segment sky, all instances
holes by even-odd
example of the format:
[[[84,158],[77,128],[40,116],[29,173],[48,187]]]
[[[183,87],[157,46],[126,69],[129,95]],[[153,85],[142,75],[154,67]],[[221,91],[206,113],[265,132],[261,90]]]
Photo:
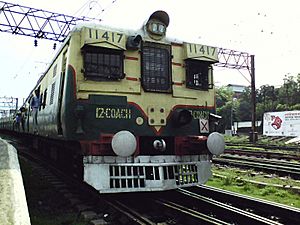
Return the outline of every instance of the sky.
[[[170,22],[167,32],[167,36],[190,42],[247,52],[255,56],[255,79],[257,88],[263,85],[281,86],[285,75],[295,75],[300,73],[300,47],[299,43],[300,37],[300,14],[298,10],[297,0],[253,0],[249,1],[241,0],[187,0],[183,1],[177,0],[79,0],[68,1],[64,0],[11,0],[8,2],[45,10],[75,16],[86,16],[101,19],[100,23],[116,27],[132,29],[139,29],[155,10],[164,10],[169,14]],[[53,46],[54,42],[46,40],[38,40],[38,47],[34,47],[34,38],[15,35],[0,32],[1,49],[0,54],[0,97],[6,96],[11,97],[26,98],[40,76],[49,64],[55,53]],[[230,69],[214,67],[215,82],[217,86],[230,84],[249,85],[250,76],[248,71]],[[61,43],[57,43],[57,50]]]

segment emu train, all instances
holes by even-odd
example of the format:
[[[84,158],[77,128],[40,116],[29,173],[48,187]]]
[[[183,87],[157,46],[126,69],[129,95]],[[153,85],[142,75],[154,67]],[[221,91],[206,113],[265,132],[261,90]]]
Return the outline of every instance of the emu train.
[[[138,191],[159,191],[192,186],[205,183],[211,175],[211,160],[213,156],[221,154],[225,146],[223,136],[215,131],[218,117],[215,113],[215,93],[213,81],[213,64],[218,61],[218,49],[214,47],[167,38],[166,33],[169,22],[169,15],[163,11],[156,11],[150,16],[141,29],[136,31],[116,29],[95,24],[87,24],[77,25],[69,34],[49,67],[39,80],[22,107],[22,126],[16,130],[25,135],[30,133],[38,150],[101,193],[133,192]],[[37,117],[37,131],[34,130],[33,117],[30,105],[35,91],[40,102]],[[1,129],[12,128],[13,118],[1,118]]]

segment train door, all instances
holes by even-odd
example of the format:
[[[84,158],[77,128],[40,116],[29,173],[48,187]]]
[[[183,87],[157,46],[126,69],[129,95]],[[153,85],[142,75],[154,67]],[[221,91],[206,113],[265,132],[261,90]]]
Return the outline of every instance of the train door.
[[[31,131],[31,127],[34,127],[34,122],[36,122],[36,127],[38,124],[38,114],[37,112],[34,116],[31,105],[33,97],[34,97],[34,94],[32,93],[28,101],[28,106],[26,120],[25,125],[26,123],[26,132],[30,132]],[[37,96],[39,100],[40,98],[40,94],[41,88],[39,85],[38,88],[33,92],[37,91],[36,93],[36,97]],[[32,117],[36,116],[36,118],[35,119]],[[36,121],[33,120],[37,119],[36,120]],[[30,119],[31,118],[33,119]]]
[[[60,81],[60,87],[58,101],[58,135],[63,135],[62,122],[61,116],[62,108],[62,103],[64,88],[65,79],[67,59],[66,53],[67,55],[67,49],[63,54],[62,65]]]

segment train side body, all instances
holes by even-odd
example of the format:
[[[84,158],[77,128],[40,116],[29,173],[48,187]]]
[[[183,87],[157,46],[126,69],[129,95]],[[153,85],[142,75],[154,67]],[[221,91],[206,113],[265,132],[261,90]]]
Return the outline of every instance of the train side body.
[[[83,180],[102,193],[142,191],[158,191],[190,186],[205,183],[211,175],[211,158],[213,154],[220,154],[224,148],[224,142],[222,136],[214,131],[215,120],[212,116],[215,111],[215,92],[213,83],[212,64],[217,61],[217,49],[209,46],[170,40],[165,36],[169,20],[166,12],[158,11],[153,13],[143,28],[137,31],[126,31],[93,25],[79,26],[74,29],[45,74],[39,81],[35,89],[39,89],[41,106],[38,115],[38,136],[79,143],[83,167]],[[25,104],[27,109],[24,132],[33,133],[32,118],[29,112],[30,96]]]

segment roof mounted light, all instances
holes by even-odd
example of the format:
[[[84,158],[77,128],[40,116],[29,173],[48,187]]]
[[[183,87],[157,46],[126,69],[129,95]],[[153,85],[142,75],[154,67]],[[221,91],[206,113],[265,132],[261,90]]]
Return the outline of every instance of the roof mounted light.
[[[165,35],[166,30],[166,26],[163,24],[158,22],[150,21],[148,24],[148,31],[154,34],[161,35]]]
[[[150,37],[154,39],[158,40],[165,36],[166,32],[166,28],[168,27],[169,23],[169,17],[167,13],[163,11],[160,10],[155,12],[149,17],[149,19],[146,24],[146,29],[149,34]]]

